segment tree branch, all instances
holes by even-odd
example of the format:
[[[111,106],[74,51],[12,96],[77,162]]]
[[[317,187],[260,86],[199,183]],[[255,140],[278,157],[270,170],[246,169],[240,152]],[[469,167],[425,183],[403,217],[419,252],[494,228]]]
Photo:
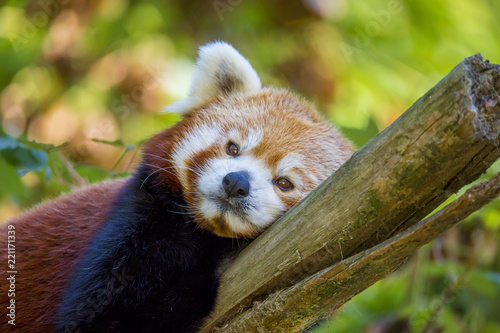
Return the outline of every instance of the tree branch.
[[[267,332],[301,332],[323,318],[330,315],[343,304],[362,291],[398,268],[406,262],[407,258],[423,245],[437,237],[450,227],[464,219],[478,209],[500,196],[500,173],[495,177],[471,188],[462,196],[437,213],[371,249],[358,254],[315,274],[290,288],[270,295],[265,301],[254,303],[252,308],[232,320],[220,331],[227,332],[260,332],[259,328]]]
[[[253,317],[250,313],[257,313],[265,307],[267,316],[274,305],[279,305],[275,313],[281,313],[278,324],[266,319],[267,326],[248,326],[253,328],[264,327],[266,331],[280,331],[279,326],[288,327],[287,333],[306,327],[326,315],[360,291],[399,267],[406,257],[431,238],[405,243],[395,250],[393,243],[408,233],[396,235],[413,226],[463,186],[478,178],[500,155],[498,144],[500,137],[500,66],[484,62],[480,54],[465,60],[390,126],[361,148],[334,174],[275,223],[262,235],[245,248],[223,275],[217,307],[201,332],[209,332],[223,326],[243,333]],[[438,236],[441,225],[430,224],[436,229],[425,234]],[[392,256],[393,265],[382,260],[381,252]],[[324,289],[314,287],[324,281],[330,281]],[[394,235],[391,240],[369,249]]]

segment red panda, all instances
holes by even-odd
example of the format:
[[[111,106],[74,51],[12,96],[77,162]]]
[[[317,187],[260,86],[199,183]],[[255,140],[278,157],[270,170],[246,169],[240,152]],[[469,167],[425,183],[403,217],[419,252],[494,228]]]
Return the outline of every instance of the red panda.
[[[0,232],[2,272],[1,308],[3,314],[9,305],[6,263],[7,237],[10,229],[15,229],[15,328],[23,332],[113,332],[190,332],[195,330],[213,307],[218,285],[219,265],[237,247],[234,238],[254,238],[280,216],[339,168],[352,155],[353,147],[336,129],[323,120],[309,104],[287,91],[262,87],[259,77],[246,59],[227,43],[215,42],[201,47],[187,99],[173,104],[169,109],[183,115],[181,121],[145,142],[141,166],[128,179],[108,181],[69,193],[55,200],[44,203],[1,225]],[[4,313],[0,320],[4,328],[10,318]]]

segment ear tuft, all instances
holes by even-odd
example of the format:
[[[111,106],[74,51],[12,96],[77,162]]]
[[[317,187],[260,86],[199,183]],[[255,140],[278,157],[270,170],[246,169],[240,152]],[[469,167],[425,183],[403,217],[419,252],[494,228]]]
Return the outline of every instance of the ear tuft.
[[[190,91],[187,99],[174,103],[166,108],[167,111],[180,113],[183,114],[208,102],[220,96],[227,96],[234,93],[258,90],[262,87],[259,77],[248,61],[237,51],[230,45],[224,42],[212,42],[200,48],[198,58],[191,81]]]

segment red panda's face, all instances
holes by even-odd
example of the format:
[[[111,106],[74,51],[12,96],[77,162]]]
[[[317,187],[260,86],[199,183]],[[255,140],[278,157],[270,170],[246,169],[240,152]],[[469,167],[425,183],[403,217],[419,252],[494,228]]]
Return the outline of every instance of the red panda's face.
[[[248,73],[234,75],[234,71],[224,73],[225,77],[214,75],[215,85],[224,91],[213,96],[208,100],[193,101],[196,96],[203,95],[203,90],[192,88],[190,99],[181,103],[184,120],[153,139],[145,148],[148,162],[170,174],[175,173],[175,180],[188,205],[188,209],[200,227],[222,236],[231,237],[254,237],[339,168],[352,152],[350,144],[332,127],[321,119],[310,106],[286,91],[260,87],[260,82],[251,89],[234,89],[248,83]],[[225,58],[221,67],[225,69],[237,66]],[[203,67],[199,59],[197,71]],[[233,88],[229,95],[226,90]]]

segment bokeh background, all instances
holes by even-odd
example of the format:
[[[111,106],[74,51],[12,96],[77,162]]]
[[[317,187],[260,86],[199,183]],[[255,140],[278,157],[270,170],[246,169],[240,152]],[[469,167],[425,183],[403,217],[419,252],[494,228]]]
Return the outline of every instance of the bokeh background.
[[[307,97],[359,147],[387,126],[467,56],[480,52],[494,63],[500,63],[500,0],[375,0],[371,1],[333,0],[254,1],[250,0],[167,1],[100,0],[6,0],[0,8],[0,222],[37,203],[79,186],[130,173],[140,160],[141,143],[154,133],[178,120],[176,115],[161,112],[164,106],[186,96],[198,46],[214,40],[227,40],[250,60],[266,85],[287,87]],[[330,319],[312,328],[310,332],[500,332],[500,204],[498,200],[422,249],[400,270],[356,297]],[[490,176],[500,170],[497,162],[484,177]]]

